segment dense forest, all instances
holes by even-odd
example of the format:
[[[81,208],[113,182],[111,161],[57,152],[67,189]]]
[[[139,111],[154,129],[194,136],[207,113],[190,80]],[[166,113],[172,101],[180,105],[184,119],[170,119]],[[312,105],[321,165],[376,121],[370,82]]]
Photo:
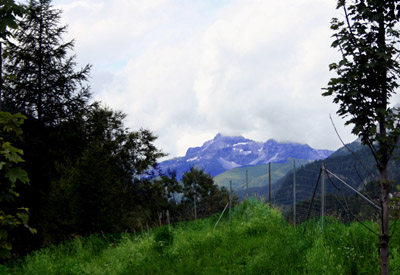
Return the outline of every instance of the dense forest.
[[[153,144],[157,137],[148,129],[130,130],[124,126],[124,113],[108,108],[104,103],[93,101],[89,81],[91,64],[78,69],[74,51],[74,41],[65,42],[63,38],[68,28],[60,24],[62,11],[54,8],[49,0],[30,0],[26,5],[16,4],[13,0],[3,2],[0,6],[1,57],[0,170],[1,174],[0,203],[0,240],[1,258],[22,255],[44,246],[76,237],[97,233],[135,232],[166,222],[162,214],[168,211],[170,221],[186,220],[194,217],[194,200],[197,204],[197,216],[202,217],[221,211],[228,201],[228,190],[216,186],[210,175],[199,169],[192,169],[185,174],[181,183],[177,182],[175,172],[158,173],[157,160],[166,155]]]

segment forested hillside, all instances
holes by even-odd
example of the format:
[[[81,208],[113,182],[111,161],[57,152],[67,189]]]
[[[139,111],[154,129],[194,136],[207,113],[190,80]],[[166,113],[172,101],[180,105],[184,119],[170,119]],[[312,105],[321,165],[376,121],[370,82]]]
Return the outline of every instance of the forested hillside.
[[[157,160],[166,155],[153,144],[157,138],[149,129],[129,130],[124,125],[125,113],[110,109],[105,103],[93,101],[89,80],[91,65],[78,68],[74,50],[74,41],[64,41],[67,27],[61,24],[62,11],[53,8],[51,0],[30,0],[25,6],[9,1],[0,5],[2,50],[1,115],[1,158],[0,162],[1,178],[9,184],[1,186],[0,201],[1,230],[0,235],[0,258],[22,255],[46,245],[53,244],[79,236],[100,233],[133,232],[146,229],[166,222],[166,212],[170,221],[193,219],[193,199],[197,202],[198,217],[206,216],[222,210],[228,198],[227,191],[216,186],[209,175],[200,170],[193,169],[184,175],[190,179],[179,184],[174,173],[158,174],[148,174],[148,170],[157,171]],[[174,197],[179,193],[180,201]]]
[[[355,149],[354,154],[343,147],[324,160],[315,161],[300,167],[296,171],[296,189],[299,195],[297,199],[300,201],[306,199],[310,198],[310,188],[313,188],[316,183],[323,163],[327,169],[337,175],[343,180],[355,189],[360,190],[365,189],[367,184],[374,181],[378,176],[378,171],[374,160],[369,148],[361,146],[359,142],[356,141],[348,146]],[[277,183],[280,187],[275,195],[277,198],[282,197],[292,198],[292,196],[286,196],[284,192],[290,192],[293,188],[293,171],[290,171],[284,178],[280,179]],[[396,181],[400,179],[399,164],[394,157],[389,166],[389,177]],[[340,193],[333,185],[329,184],[326,191],[327,193],[336,194]],[[337,186],[342,186],[336,179],[333,179]],[[284,204],[291,204],[293,200],[289,199]],[[350,189],[342,189],[346,191]]]

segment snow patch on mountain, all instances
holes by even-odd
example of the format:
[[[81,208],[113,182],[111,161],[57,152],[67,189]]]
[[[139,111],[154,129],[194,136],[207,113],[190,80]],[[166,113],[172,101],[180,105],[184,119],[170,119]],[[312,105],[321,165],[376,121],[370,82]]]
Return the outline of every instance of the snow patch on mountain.
[[[239,142],[241,143],[237,143],[232,146],[235,147],[242,145],[246,145],[249,143],[247,142]]]
[[[186,162],[190,162],[195,161],[199,159],[198,157],[194,157],[194,158],[187,159]]]
[[[220,162],[223,168],[227,170],[235,168],[242,166],[238,164],[233,161],[228,161],[222,158],[219,158],[219,162]]]
[[[279,153],[275,153],[275,155],[267,160],[266,161],[267,163],[271,162],[275,162],[279,159],[278,158]]]

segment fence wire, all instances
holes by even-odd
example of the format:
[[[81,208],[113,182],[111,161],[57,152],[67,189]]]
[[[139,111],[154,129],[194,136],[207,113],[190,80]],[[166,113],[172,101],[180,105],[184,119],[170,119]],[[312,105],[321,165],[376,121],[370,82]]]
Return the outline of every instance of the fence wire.
[[[366,173],[362,173],[359,168],[354,167],[354,172],[357,176],[358,182],[353,181],[349,184],[344,176],[337,175],[329,170],[329,167],[321,167],[313,169],[307,169],[303,168],[303,174],[294,176],[291,174],[285,176],[289,179],[293,177],[293,183],[288,185],[275,186],[272,188],[271,201],[272,205],[280,210],[289,223],[295,224],[299,224],[309,219],[317,219],[323,217],[332,217],[344,223],[354,222],[355,221],[362,222],[368,220],[378,221],[380,215],[379,195],[379,187],[376,182],[372,180],[368,182],[366,179]],[[336,169],[342,167],[348,167],[346,163],[336,163]],[[269,194],[264,195],[264,199],[267,203]],[[268,191],[268,182],[264,188]],[[250,196],[258,196],[255,194],[250,194]]]

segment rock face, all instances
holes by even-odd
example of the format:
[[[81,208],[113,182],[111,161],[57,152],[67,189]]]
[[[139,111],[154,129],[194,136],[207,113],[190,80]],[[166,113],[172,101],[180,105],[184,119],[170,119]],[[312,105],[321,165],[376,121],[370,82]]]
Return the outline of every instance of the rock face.
[[[218,135],[214,139],[206,142],[201,147],[189,148],[185,156],[161,162],[159,166],[164,173],[169,169],[177,171],[178,180],[180,179],[183,173],[187,171],[194,166],[202,168],[212,176],[215,176],[227,170],[238,167],[265,164],[270,162],[277,163],[285,162],[289,158],[313,160],[324,159],[331,155],[334,152],[327,150],[320,150],[314,149],[305,144],[287,143],[280,143],[272,139],[269,140],[264,143],[254,141],[240,136],[233,137]]]

